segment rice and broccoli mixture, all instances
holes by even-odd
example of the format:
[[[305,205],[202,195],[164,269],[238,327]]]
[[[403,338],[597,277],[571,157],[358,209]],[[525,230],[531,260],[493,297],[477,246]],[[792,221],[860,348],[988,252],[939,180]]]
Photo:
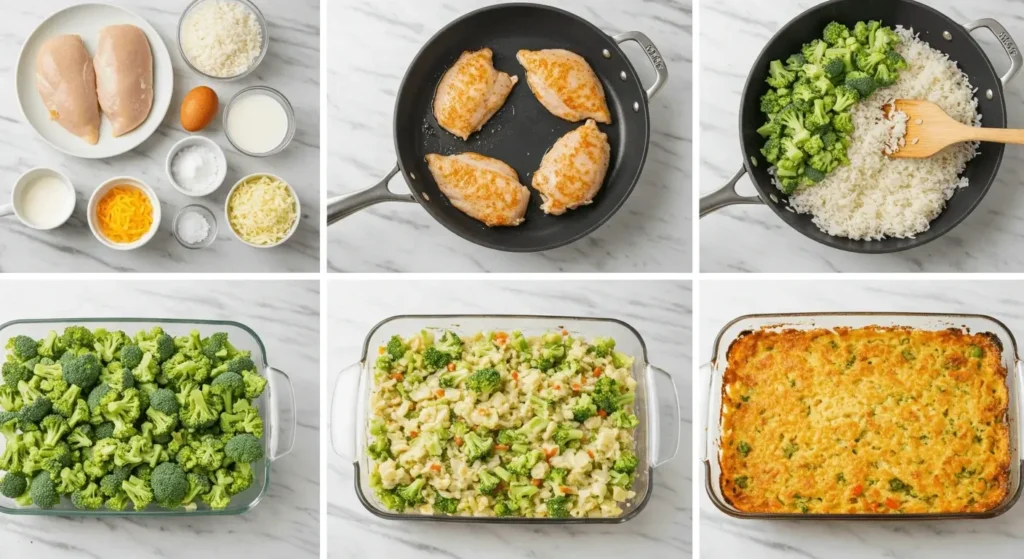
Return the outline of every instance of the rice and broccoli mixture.
[[[437,337],[426,330],[406,339],[394,335],[380,353],[375,365],[368,444],[371,461],[371,485],[381,503],[393,511],[471,516],[566,517],[616,517],[636,494],[631,490],[637,467],[633,433],[639,421],[632,410],[637,382],[631,375],[633,358],[615,351],[615,341],[609,338],[582,339],[563,330],[529,338],[518,332],[480,332],[463,339],[449,330]]]

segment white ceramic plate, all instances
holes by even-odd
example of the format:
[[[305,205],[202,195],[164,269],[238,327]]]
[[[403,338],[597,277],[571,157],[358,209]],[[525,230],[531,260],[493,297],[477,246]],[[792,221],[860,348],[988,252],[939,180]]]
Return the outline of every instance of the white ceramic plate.
[[[90,159],[103,159],[128,152],[147,140],[159,127],[171,103],[174,75],[170,55],[164,42],[154,28],[142,18],[123,8],[106,4],[89,3],[74,6],[58,11],[43,21],[29,37],[22,48],[16,73],[18,99],[24,118],[40,137],[56,149],[73,156]],[[49,113],[38,93],[35,84],[35,63],[40,48],[47,39],[62,34],[77,34],[81,36],[90,55],[94,56],[97,49],[99,32],[104,26],[129,23],[140,28],[147,36],[152,51],[154,64],[154,99],[152,109],[146,121],[135,130],[118,138],[113,137],[110,121],[102,117],[99,142],[93,146],[78,138],[50,119]]]

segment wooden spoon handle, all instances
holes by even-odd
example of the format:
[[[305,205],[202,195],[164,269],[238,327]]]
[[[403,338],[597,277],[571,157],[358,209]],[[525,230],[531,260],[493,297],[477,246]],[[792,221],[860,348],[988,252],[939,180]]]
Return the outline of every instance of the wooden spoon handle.
[[[967,127],[971,129],[970,140],[992,142],[1008,144],[1024,144],[1024,130],[1009,129],[991,128]]]

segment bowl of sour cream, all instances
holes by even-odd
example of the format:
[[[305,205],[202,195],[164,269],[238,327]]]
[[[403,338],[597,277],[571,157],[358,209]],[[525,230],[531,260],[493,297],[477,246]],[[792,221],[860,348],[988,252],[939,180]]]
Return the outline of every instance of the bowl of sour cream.
[[[272,88],[264,86],[253,86],[239,91],[230,101],[224,110],[223,125],[227,139],[240,153],[255,157],[266,157],[283,151],[294,137],[296,129],[295,115],[293,107],[284,95]]]
[[[0,206],[0,216],[15,215],[25,226],[38,230],[50,230],[58,228],[70,218],[75,208],[76,196],[72,183],[65,175],[55,170],[44,168],[35,168],[24,173],[15,184],[12,193],[11,204]]]

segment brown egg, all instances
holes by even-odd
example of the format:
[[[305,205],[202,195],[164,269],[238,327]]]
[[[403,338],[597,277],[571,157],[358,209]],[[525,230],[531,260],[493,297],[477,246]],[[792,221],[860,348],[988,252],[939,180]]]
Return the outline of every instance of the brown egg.
[[[217,94],[210,87],[201,86],[193,89],[187,94],[182,103],[180,117],[183,128],[190,132],[196,132],[208,126],[217,114],[219,103]]]

